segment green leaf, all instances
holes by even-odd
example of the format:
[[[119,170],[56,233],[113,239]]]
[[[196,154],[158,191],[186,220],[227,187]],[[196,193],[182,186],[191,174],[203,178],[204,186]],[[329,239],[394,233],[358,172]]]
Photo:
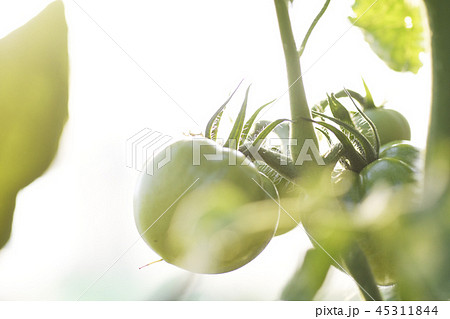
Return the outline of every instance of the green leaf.
[[[258,108],[253,114],[250,118],[245,124],[243,128],[239,145],[242,145],[245,141],[246,140],[251,129],[257,117],[262,110],[269,105],[275,101],[276,100],[273,100],[269,102]]]
[[[51,163],[57,151],[60,137],[68,116],[68,76],[69,70],[67,40],[67,27],[65,19],[63,2],[55,1],[45,8],[41,13],[24,25],[0,40],[0,194],[0,249],[9,238],[16,193],[28,185],[44,173]]]
[[[247,89],[244,101],[242,105],[239,113],[236,119],[232,129],[228,138],[228,139],[224,145],[224,147],[227,147],[232,148],[237,150],[239,147],[241,138],[241,134],[243,129],[244,124],[247,105],[250,86]]]
[[[232,93],[230,96],[214,114],[211,118],[207,124],[205,131],[205,137],[207,138],[215,141],[217,138],[217,134],[219,126],[220,121],[223,114],[223,112],[226,106],[229,102],[240,86],[242,82],[243,81],[241,81],[236,88]]]
[[[393,70],[403,72],[410,71],[416,74],[422,65],[418,54],[424,51],[424,31],[423,22],[421,16],[420,7],[412,4],[407,0],[390,0],[373,2],[373,0],[356,0],[352,7],[356,17],[349,17],[350,21],[362,29],[365,39],[369,44],[373,51]]]
[[[329,258],[322,250],[316,249],[309,249],[306,254],[303,262],[301,266],[289,281],[282,292],[281,299],[291,301],[311,301],[323,284],[327,275],[330,265]]]

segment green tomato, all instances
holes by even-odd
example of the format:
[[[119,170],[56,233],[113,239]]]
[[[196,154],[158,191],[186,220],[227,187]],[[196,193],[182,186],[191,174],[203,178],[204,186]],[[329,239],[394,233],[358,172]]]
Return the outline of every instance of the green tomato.
[[[386,157],[377,160],[366,166],[360,173],[360,182],[363,190],[364,196],[368,196],[373,189],[377,186],[382,185],[394,188],[400,187],[417,182],[415,170],[405,162],[395,158]],[[373,235],[367,233],[360,242],[361,247],[365,252],[372,269],[376,282],[381,285],[388,285],[393,283],[395,276],[393,272],[394,267],[387,248],[379,245]],[[406,144],[400,144],[406,146],[393,146],[386,148],[386,154],[394,155],[396,149],[400,155],[408,155],[407,158],[411,158],[410,153],[412,149]]]
[[[390,187],[400,187],[409,183],[413,183],[417,181],[415,171],[407,163],[395,158],[381,158],[366,166],[360,173],[361,183],[363,194],[367,195],[375,186],[383,184]]]
[[[355,206],[359,204],[361,199],[370,195],[371,191],[382,185],[395,188],[404,186],[416,182],[416,172],[411,165],[416,163],[419,152],[417,149],[409,144],[402,143],[397,141],[383,146],[380,156],[381,158],[369,164],[358,174],[349,170],[345,170],[341,171],[332,178],[337,196],[341,198],[343,204],[349,211],[353,211]],[[357,240],[359,245],[366,255],[376,282],[380,285],[389,285],[395,282],[394,268],[393,262],[388,247],[382,247],[376,239],[376,235],[371,233],[365,233],[359,235]]]
[[[140,178],[134,200],[135,220],[139,232],[147,244],[167,262],[192,272],[201,273],[223,273],[237,269],[254,259],[266,246],[274,235],[279,217],[278,195],[274,185],[241,153],[232,149],[222,147],[208,139],[194,139],[175,142],[146,163],[146,172],[153,171],[153,176],[144,172]],[[166,165],[158,168],[165,160],[168,153],[170,158]]]
[[[334,193],[343,201],[347,208],[351,209],[355,203],[359,202],[361,198],[361,189],[359,181],[359,176],[356,172],[349,170],[345,169],[336,172],[332,177],[332,184],[334,189]]]
[[[411,132],[409,124],[405,117],[400,113],[396,111],[391,109],[379,108],[374,108],[363,111],[372,121],[376,127],[380,138],[380,144],[382,145],[392,141],[401,140],[410,140],[411,136]]]
[[[400,160],[408,165],[413,168],[418,166],[418,164],[421,155],[420,150],[415,147],[409,143],[404,141],[394,141],[384,145],[380,148],[380,152],[379,157],[382,158],[392,158]]]

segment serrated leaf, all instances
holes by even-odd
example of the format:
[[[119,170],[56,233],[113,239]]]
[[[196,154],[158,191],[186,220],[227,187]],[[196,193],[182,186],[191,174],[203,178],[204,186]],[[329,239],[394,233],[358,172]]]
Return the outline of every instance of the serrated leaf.
[[[245,141],[246,140],[251,129],[257,117],[262,110],[269,105],[275,101],[276,100],[273,100],[269,102],[258,108],[249,119],[245,124],[243,128],[239,145],[242,145]]]
[[[283,290],[281,297],[282,300],[293,301],[311,301],[320,289],[324,282],[330,267],[329,257],[322,251],[317,249],[309,249],[307,252],[301,266],[289,281]]]
[[[207,138],[215,141],[217,138],[217,134],[219,126],[219,124],[225,108],[240,86],[242,82],[243,81],[241,81],[236,88],[229,97],[219,108],[214,114],[211,118],[207,124],[205,131],[205,137]]]
[[[352,7],[356,17],[349,17],[350,21],[360,28],[363,32],[365,39],[369,44],[373,51],[393,70],[403,72],[410,71],[416,74],[422,65],[418,55],[424,51],[424,30],[423,23],[419,6],[413,5],[409,0],[388,0],[384,1],[362,0],[356,0]]]
[[[68,78],[69,68],[67,42],[67,27],[64,12],[64,7],[62,1],[55,1],[49,5],[40,13],[27,23],[0,40],[0,193],[0,248],[5,244],[9,237],[14,209],[15,197],[18,191],[28,185],[44,173],[51,163],[58,149],[60,137],[68,116]]]
[[[244,124],[247,105],[250,86],[247,89],[243,104],[242,105],[229,136],[227,140],[224,145],[224,147],[227,147],[232,148],[237,150],[239,148],[240,144],[241,135],[243,128]]]

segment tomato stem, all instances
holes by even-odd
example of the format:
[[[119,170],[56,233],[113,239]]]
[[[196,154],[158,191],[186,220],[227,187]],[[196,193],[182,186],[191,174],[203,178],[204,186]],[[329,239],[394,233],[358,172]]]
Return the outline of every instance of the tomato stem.
[[[311,114],[308,105],[304,88],[299,58],[297,48],[293,34],[289,14],[288,5],[288,1],[284,0],[274,0],[279,27],[286,63],[289,89],[291,116],[293,122],[291,126],[291,138],[296,145],[291,145],[291,154],[295,162],[298,157],[305,141],[308,139],[312,140],[317,147],[318,143],[312,123],[302,119],[311,119]],[[310,165],[298,165],[297,168],[299,175]]]

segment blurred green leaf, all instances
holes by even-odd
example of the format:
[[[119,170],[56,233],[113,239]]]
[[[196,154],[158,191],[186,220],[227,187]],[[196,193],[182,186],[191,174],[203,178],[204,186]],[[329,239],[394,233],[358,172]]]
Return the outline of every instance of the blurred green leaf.
[[[422,65],[419,57],[419,53],[424,51],[424,47],[423,24],[420,11],[420,7],[412,4],[406,0],[388,0],[375,2],[372,0],[356,0],[352,7],[356,17],[349,17],[350,21],[362,29],[365,39],[369,44],[373,51],[393,70],[403,72],[410,71],[416,74]]]
[[[287,284],[284,289],[281,296],[281,300],[298,301],[305,301],[312,300],[324,282],[330,266],[330,259],[321,249],[309,249],[306,254],[303,263],[300,268],[296,271],[294,275]]]
[[[57,151],[60,136],[68,115],[67,105],[68,101],[68,70],[67,27],[64,14],[64,7],[62,1],[56,1],[51,4],[38,15],[26,24],[0,40],[0,191],[3,195],[0,199],[0,239],[0,248],[8,241],[14,208],[12,202],[17,192],[29,184],[44,173],[52,161]],[[12,194],[7,199],[5,194]]]

